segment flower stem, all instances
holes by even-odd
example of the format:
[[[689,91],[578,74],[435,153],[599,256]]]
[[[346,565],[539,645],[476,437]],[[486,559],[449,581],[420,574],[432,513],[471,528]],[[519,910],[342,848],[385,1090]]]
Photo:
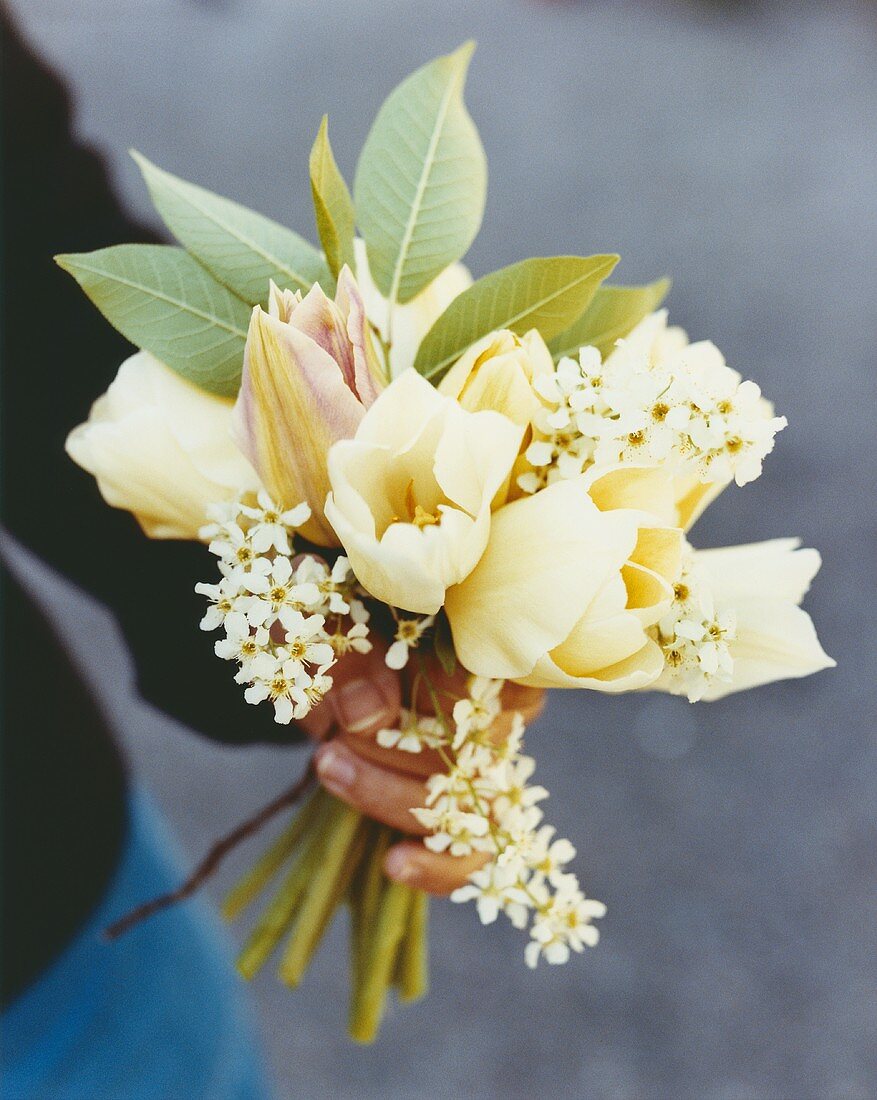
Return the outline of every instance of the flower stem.
[[[358,988],[362,983],[367,960],[369,937],[375,921],[383,879],[383,861],[392,837],[392,830],[372,821],[367,842],[367,853],[359,869],[350,893],[351,923],[351,965],[353,985],[351,1011],[356,1001]]]
[[[422,891],[412,891],[413,896],[410,905],[404,936],[397,955],[393,980],[402,1001],[409,1002],[421,999],[428,992],[428,923],[429,901],[428,895]]]
[[[294,918],[297,907],[307,889],[312,876],[320,865],[324,846],[324,826],[327,822],[332,807],[330,798],[323,789],[319,788],[311,799],[319,804],[306,838],[279,889],[259,920],[237,960],[237,969],[246,979],[252,979],[268,959]]]
[[[398,950],[404,934],[413,893],[408,887],[384,878],[377,907],[375,922],[368,943],[368,953],[355,988],[349,1027],[350,1037],[361,1043],[371,1043],[376,1037],[383,1015],[387,992],[394,969]]]
[[[311,957],[337,906],[346,889],[348,879],[356,866],[349,857],[356,833],[361,821],[361,814],[333,798],[331,802],[320,850],[320,862],[307,883],[307,892],[303,899],[279,969],[279,976],[285,984],[294,987],[300,983]]]
[[[312,796],[291,823],[257,862],[239,881],[228,894],[223,903],[221,913],[226,920],[233,920],[258,896],[296,849],[299,842],[310,829],[323,800]]]

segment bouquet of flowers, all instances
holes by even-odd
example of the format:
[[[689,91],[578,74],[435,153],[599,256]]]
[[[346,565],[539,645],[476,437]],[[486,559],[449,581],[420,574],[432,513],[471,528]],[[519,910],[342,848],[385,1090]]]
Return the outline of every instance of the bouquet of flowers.
[[[405,672],[408,694],[398,727],[379,732],[378,744],[434,763],[425,804],[412,812],[429,848],[481,863],[452,900],[475,902],[482,923],[503,915],[528,934],[525,962],[561,963],[596,942],[604,905],[586,897],[570,868],[574,847],[543,821],[544,788],[533,783],[534,761],[523,753],[521,715],[497,727],[504,683],[616,693],[651,689],[702,700],[831,666],[800,603],[820,561],[793,538],[715,550],[694,550],[687,532],[725,486],[753,481],[786,421],[706,340],[692,343],[659,307],[670,285],[607,286],[616,254],[529,258],[474,281],[460,262],[480,227],[486,192],[486,156],[462,97],[470,44],[415,71],[384,102],[360,155],[352,197],[335,162],[324,118],[310,156],[310,181],[321,248],[250,210],[167,173],[134,153],[158,211],[181,246],[127,245],[58,258],[108,320],[139,348],[67,443],[72,458],[95,476],[107,503],[133,511],[150,538],[201,539],[216,558],[216,572],[196,586],[207,604],[202,622],[249,704],[271,707],[278,723],[302,720],[333,688],[333,666],[345,653],[368,651],[376,634],[390,641],[385,663]],[[412,1000],[426,990],[426,896],[383,874],[383,858],[394,835],[319,788],[228,898],[225,913],[234,917],[279,879],[240,956],[240,971],[249,978],[283,945],[279,976],[296,986],[338,907],[350,909],[352,976],[351,1034],[364,1042],[376,1034],[389,988]]]

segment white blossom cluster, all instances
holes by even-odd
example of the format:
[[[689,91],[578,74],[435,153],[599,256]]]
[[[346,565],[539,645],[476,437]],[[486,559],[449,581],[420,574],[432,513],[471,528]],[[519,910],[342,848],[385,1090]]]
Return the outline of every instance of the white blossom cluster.
[[[736,617],[730,609],[717,612],[709,584],[697,571],[690,554],[674,587],[674,598],[667,613],[658,623],[657,638],[663,650],[666,671],[675,693],[686,695],[691,703],[700,700],[714,682],[732,682],[734,663],[729,643],[735,639]]]
[[[255,506],[241,502],[213,506],[208,515],[214,521],[200,532],[219,561],[220,579],[216,584],[198,583],[195,591],[208,597],[210,605],[200,624],[202,630],[224,629],[224,637],[215,643],[215,652],[221,658],[238,662],[235,680],[245,686],[244,697],[251,705],[270,699],[278,724],[301,719],[322,699],[333,683],[328,671],[340,655],[352,650],[363,653],[371,650],[368,627],[369,611],[357,596],[358,588],[346,558],[338,557],[332,566],[312,555],[295,555],[294,531],[308,520],[311,512],[305,503],[283,512],[266,493],[260,492]]]
[[[514,714],[511,732],[502,743],[495,744],[490,731],[500,714],[503,681],[470,677],[467,697],[456,701],[451,718],[420,716],[404,710],[400,729],[380,731],[379,744],[417,753],[426,748],[439,750],[448,769],[429,778],[427,806],[412,811],[419,822],[432,832],[424,841],[431,850],[462,856],[474,852],[486,852],[491,860],[450,896],[455,902],[475,901],[482,924],[493,923],[502,911],[518,929],[531,928],[524,959],[533,968],[542,956],[550,963],[566,963],[571,953],[597,944],[599,933],[591,921],[604,915],[606,906],[583,895],[575,875],[564,869],[576,852],[569,840],[555,838],[555,829],[542,823],[543,814],[538,805],[548,794],[544,787],[529,784],[536,762],[522,753],[523,718]]]
[[[523,491],[532,494],[557,479],[576,477],[591,465],[604,466],[619,463],[669,464],[695,471],[700,481],[745,484],[760,476],[763,458],[773,449],[775,434],[787,424],[785,417],[776,417],[757,385],[727,366],[718,348],[707,342],[688,344],[680,330],[666,329],[666,313],[662,311],[643,322],[655,331],[620,342],[604,362],[596,347],[581,347],[578,359],[561,358],[553,373],[536,377],[533,384],[544,404],[533,423],[533,439],[525,454],[528,467],[516,480]]]

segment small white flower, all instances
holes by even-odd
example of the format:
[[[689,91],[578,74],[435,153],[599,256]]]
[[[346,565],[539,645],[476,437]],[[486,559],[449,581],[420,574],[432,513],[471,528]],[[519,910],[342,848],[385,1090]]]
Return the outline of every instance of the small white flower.
[[[299,611],[284,606],[279,612],[278,619],[285,633],[283,647],[288,655],[288,660],[300,666],[308,664],[324,669],[333,664],[335,660],[335,652],[323,628],[325,621],[322,615],[311,615],[306,617]]]
[[[255,596],[249,611],[250,622],[260,624],[280,614],[283,609],[300,611],[313,609],[320,604],[321,598],[318,586],[309,580],[299,584],[290,559],[286,556],[279,556],[274,559],[268,572],[251,572],[244,580],[244,587]]]
[[[195,587],[195,592],[206,596],[212,601],[199,625],[202,631],[211,631],[222,625],[229,614],[238,609],[240,598],[240,588],[227,577],[222,577],[218,584],[198,583]]]
[[[520,906],[522,894],[516,877],[513,871],[493,864],[489,864],[483,868],[472,873],[467,884],[455,890],[451,895],[451,900],[460,903],[475,899],[479,918],[483,924],[493,923],[501,913],[511,904]]]
[[[240,511],[253,521],[248,531],[253,547],[257,553],[263,554],[272,549],[283,555],[290,554],[289,530],[297,528],[306,523],[312,514],[307,503],[302,503],[291,509],[283,511],[275,504],[264,490],[259,490],[257,508],[241,505]]]
[[[371,651],[373,647],[369,637],[369,629],[365,623],[355,623],[345,632],[342,626],[335,633],[330,636],[330,643],[338,657],[350,652],[365,654]]]
[[[442,724],[438,719],[428,716],[420,716],[408,709],[403,709],[400,716],[400,725],[398,729],[381,729],[377,734],[377,743],[386,748],[397,748],[405,752],[418,753],[425,748],[437,748],[445,742]]]
[[[467,687],[468,695],[455,703],[452,712],[455,728],[453,747],[458,750],[465,740],[475,733],[483,732],[489,729],[499,716],[501,709],[500,697],[504,681],[474,676],[469,679]]]
[[[430,615],[418,618],[402,618],[398,620],[395,640],[389,648],[385,656],[386,665],[391,669],[400,670],[407,665],[411,649],[417,648],[423,635],[434,624],[434,616]]]
[[[245,690],[244,697],[247,702],[253,705],[268,699],[273,703],[276,723],[287,724],[294,718],[298,720],[308,713],[312,705],[306,691],[311,685],[312,679],[303,669],[299,662],[263,652],[251,664],[253,683]]]
[[[249,671],[255,658],[267,650],[270,640],[268,631],[263,628],[251,628],[246,616],[239,612],[234,612],[226,617],[225,623],[226,637],[217,641],[214,647],[216,655],[225,660],[237,660],[241,666],[242,677],[249,679]]]

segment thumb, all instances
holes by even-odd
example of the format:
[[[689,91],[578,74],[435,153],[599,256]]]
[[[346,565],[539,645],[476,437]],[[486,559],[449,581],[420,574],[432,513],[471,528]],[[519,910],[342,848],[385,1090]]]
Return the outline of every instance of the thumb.
[[[399,675],[385,665],[386,642],[375,635],[372,649],[368,654],[348,653],[330,670],[334,683],[323,702],[297,724],[310,737],[317,740],[323,739],[334,729],[363,736],[374,734],[383,727],[395,724],[401,708],[401,689]]]

